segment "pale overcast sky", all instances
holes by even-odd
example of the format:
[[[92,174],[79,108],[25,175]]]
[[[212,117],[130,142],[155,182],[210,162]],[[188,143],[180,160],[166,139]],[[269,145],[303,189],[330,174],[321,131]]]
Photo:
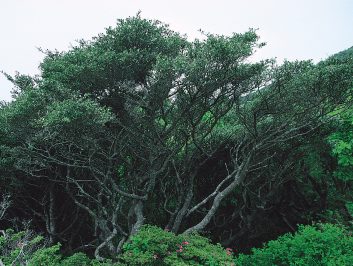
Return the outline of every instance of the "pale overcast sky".
[[[88,39],[104,31],[106,27],[115,25],[116,19],[135,15],[141,9],[143,17],[157,19],[169,24],[172,29],[186,34],[191,38],[199,37],[198,29],[213,33],[228,34],[235,32],[243,32],[250,28],[259,28],[260,39],[268,44],[258,53],[257,58],[277,57],[279,63],[285,58],[289,60],[302,59],[312,59],[316,62],[334,53],[353,46],[353,0],[219,0],[215,1],[205,0],[180,0],[176,1],[160,0],[127,0],[123,1],[113,0],[0,0],[0,69],[12,75],[17,71],[21,73],[33,75],[38,73],[38,65],[43,57],[36,47],[51,49],[65,50],[78,39]],[[11,84],[1,75],[0,80],[0,100],[10,100]]]

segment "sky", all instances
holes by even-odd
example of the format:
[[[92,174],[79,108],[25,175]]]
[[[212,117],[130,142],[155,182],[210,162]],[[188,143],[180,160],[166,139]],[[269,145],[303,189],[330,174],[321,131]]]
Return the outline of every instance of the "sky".
[[[311,59],[317,62],[326,58],[330,55],[353,46],[353,0],[211,0],[144,0],[44,0],[0,0],[0,70],[12,75],[18,72],[31,75],[39,74],[38,66],[44,55],[38,51],[38,47],[51,50],[56,49],[60,51],[67,50],[79,39],[89,39],[104,31],[107,27],[116,25],[116,19],[134,16],[139,10],[143,18],[157,19],[170,25],[170,28],[188,36],[190,40],[200,37],[199,29],[211,33],[228,35],[234,32],[243,32],[250,28],[257,28],[262,42],[267,42],[266,46],[256,53],[255,59],[276,58],[280,64],[284,59],[291,60],[300,60]],[[0,100],[10,101],[12,85],[1,74],[0,79]]]

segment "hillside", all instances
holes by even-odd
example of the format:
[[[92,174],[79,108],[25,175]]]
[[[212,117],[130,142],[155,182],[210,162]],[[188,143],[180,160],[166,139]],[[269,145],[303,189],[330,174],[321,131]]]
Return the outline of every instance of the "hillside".
[[[329,57],[331,58],[342,59],[353,58],[353,46],[345,50],[339,52]]]

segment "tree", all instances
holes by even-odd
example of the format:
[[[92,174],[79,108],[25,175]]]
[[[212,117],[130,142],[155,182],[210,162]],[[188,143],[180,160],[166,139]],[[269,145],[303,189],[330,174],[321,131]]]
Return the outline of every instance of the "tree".
[[[4,106],[1,110],[2,135],[7,136],[2,142],[2,152],[16,165],[14,170],[9,163],[2,167],[22,182],[39,184],[47,192],[38,196],[47,200],[45,210],[40,214],[46,222],[49,235],[65,238],[56,228],[56,218],[60,212],[56,208],[55,200],[59,195],[68,197],[69,206],[75,206],[72,212],[76,218],[83,210],[91,219],[85,229],[94,235],[95,256],[100,259],[104,256],[113,256],[146,223],[156,224],[176,233],[203,232],[214,223],[223,204],[241,190],[253,186],[271,187],[274,179],[279,185],[290,169],[290,163],[282,169],[275,167],[282,150],[294,147],[294,140],[313,134],[328,118],[326,114],[332,111],[335,105],[346,98],[347,90],[352,83],[352,70],[350,62],[343,63],[332,60],[315,65],[309,61],[286,63],[277,67],[272,59],[251,64],[248,59],[261,44],[254,30],[229,36],[206,34],[204,40],[188,41],[160,22],[143,19],[139,16],[118,21],[116,28],[111,28],[91,41],[82,41],[68,52],[49,52],[41,65],[42,73],[40,78],[26,82],[16,76],[13,81],[19,88],[14,102]],[[216,174],[206,179],[205,170],[218,159],[219,154],[225,154]],[[61,231],[71,233],[78,221],[69,216]],[[234,209],[233,213],[223,212],[224,225],[231,223],[239,211]],[[264,209],[271,190],[259,198]],[[69,212],[68,207],[63,207],[63,213]],[[246,220],[240,211],[241,220]]]

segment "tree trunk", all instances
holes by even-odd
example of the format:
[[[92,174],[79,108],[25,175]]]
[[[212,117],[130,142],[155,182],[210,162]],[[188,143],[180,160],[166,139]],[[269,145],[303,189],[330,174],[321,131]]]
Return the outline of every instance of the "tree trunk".
[[[233,171],[230,175],[233,176],[233,181],[223,190],[217,193],[217,194],[214,199],[211,207],[207,213],[204,217],[199,223],[194,226],[187,229],[184,233],[188,234],[188,233],[200,231],[202,230],[207,226],[218,209],[220,204],[223,199],[227,196],[242,182],[246,175],[249,165],[251,157],[251,152],[246,159],[237,169]]]
[[[175,233],[178,233],[179,229],[183,219],[187,213],[188,210],[190,206],[192,198],[193,198],[193,179],[192,177],[191,183],[188,188],[184,203],[182,207],[178,212],[176,217],[174,221],[173,227],[172,227],[171,231]]]

